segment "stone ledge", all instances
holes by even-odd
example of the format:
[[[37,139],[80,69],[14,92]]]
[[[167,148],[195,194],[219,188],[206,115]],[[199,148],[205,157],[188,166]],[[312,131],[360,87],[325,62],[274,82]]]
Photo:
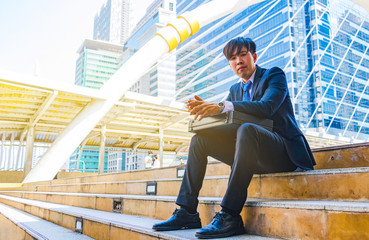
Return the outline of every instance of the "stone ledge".
[[[22,229],[27,233],[36,239],[46,239],[63,240],[67,239],[84,240],[93,240],[89,237],[72,231],[73,230],[66,229],[62,227],[27,213],[0,203],[0,214],[4,215],[8,219]]]

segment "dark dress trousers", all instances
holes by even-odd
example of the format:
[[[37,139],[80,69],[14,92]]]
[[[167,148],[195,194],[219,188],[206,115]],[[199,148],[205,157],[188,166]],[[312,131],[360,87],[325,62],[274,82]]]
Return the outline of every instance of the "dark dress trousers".
[[[231,86],[227,100],[233,102],[234,110],[273,120],[273,133],[255,124],[245,123],[238,128],[237,132],[225,130],[212,130],[204,131],[193,136],[190,145],[187,164],[185,173],[176,203],[181,206],[196,209],[198,204],[198,197],[204,177],[207,164],[207,157],[210,156],[231,166],[231,172],[227,190],[222,201],[221,206],[240,213],[247,198],[247,188],[254,174],[293,171],[298,167],[305,170],[313,169],[315,161],[307,141],[298,127],[295,118],[284,72],[280,68],[263,69],[257,66],[251,93],[251,101],[242,101],[243,90],[239,82]]]

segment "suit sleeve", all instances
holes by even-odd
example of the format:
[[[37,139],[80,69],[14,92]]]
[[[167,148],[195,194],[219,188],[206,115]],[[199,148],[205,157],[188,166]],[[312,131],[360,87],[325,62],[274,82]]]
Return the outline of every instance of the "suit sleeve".
[[[279,108],[285,99],[287,95],[287,83],[285,75],[283,71],[279,68],[275,67],[266,72],[263,77],[263,82],[259,82],[258,89],[256,89],[255,94],[260,94],[260,91],[262,91],[260,100],[252,101],[233,101],[234,109],[237,111],[243,112],[265,118],[271,118],[274,114]]]

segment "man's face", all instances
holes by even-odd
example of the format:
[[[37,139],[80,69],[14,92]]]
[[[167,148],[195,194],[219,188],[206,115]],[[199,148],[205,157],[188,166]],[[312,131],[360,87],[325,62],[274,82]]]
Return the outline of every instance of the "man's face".
[[[256,64],[255,63],[257,59],[257,53],[251,54],[251,52],[247,51],[246,47],[242,47],[242,48],[239,54],[237,56],[237,48],[232,55],[229,60],[229,63],[230,67],[234,73],[238,76],[243,79],[244,83],[245,82],[251,77],[254,72],[256,68]]]

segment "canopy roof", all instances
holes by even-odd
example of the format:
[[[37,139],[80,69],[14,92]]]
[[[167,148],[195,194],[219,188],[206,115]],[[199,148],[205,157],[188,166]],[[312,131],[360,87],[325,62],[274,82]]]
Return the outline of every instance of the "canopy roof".
[[[35,126],[35,142],[44,143],[52,143],[56,138],[72,121],[85,106],[92,101],[99,99],[104,99],[97,90],[82,87],[59,82],[46,81],[41,79],[8,72],[0,71],[0,132],[1,136],[0,140],[11,141],[25,140],[24,136],[30,126]],[[106,147],[127,148],[138,148],[155,150],[159,149],[159,129],[163,129],[164,145],[164,151],[171,151],[186,150],[192,134],[187,131],[187,124],[189,115],[180,102],[169,102],[159,98],[135,93],[127,92],[112,108],[91,132],[85,140],[85,144],[91,146],[100,146],[100,135],[102,128],[106,125]]]

